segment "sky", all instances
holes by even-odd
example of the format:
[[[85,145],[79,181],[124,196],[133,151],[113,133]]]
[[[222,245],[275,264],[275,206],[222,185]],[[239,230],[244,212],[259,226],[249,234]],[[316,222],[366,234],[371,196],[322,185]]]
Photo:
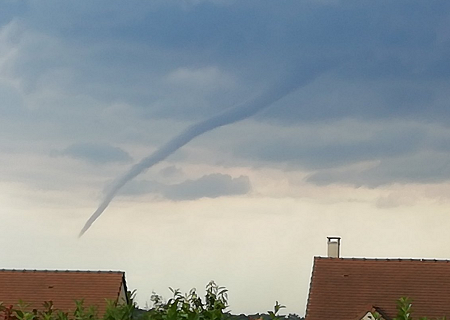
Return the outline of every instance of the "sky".
[[[210,280],[228,288],[230,308],[232,313],[253,313],[271,310],[276,300],[286,306],[285,312],[304,315],[314,256],[326,256],[326,236],[342,236],[341,253],[343,257],[450,258],[447,244],[450,221],[450,1],[374,0],[185,0],[119,1],[3,0],[0,5],[0,211],[2,230],[0,237],[0,268],[37,269],[124,270],[129,289],[137,289],[137,302],[144,307],[153,291],[169,298],[168,286],[187,291],[195,286],[201,294]],[[104,212],[80,239],[79,231],[117,181],[135,164],[186,132],[190,126],[231,113],[241,115],[196,137],[124,185]]]

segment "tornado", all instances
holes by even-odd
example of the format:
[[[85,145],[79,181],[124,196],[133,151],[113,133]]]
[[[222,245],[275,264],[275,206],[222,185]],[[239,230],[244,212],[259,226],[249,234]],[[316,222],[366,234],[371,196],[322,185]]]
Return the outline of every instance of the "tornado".
[[[98,207],[85,224],[79,234],[79,238],[87,231],[106,209],[122,187],[127,183],[143,172],[162,161],[195,138],[211,130],[243,120],[252,116],[276,102],[301,86],[309,82],[319,71],[318,70],[309,70],[303,70],[301,75],[297,72],[291,72],[289,76],[271,86],[258,95],[235,107],[225,110],[224,112],[192,125],[187,128],[182,132],[164,144],[153,153],[134,165],[125,173],[114,181],[104,196]]]

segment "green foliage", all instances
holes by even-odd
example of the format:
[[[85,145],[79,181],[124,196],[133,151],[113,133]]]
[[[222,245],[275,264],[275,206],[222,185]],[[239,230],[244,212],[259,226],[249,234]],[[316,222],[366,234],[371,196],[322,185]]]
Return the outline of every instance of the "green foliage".
[[[412,309],[412,304],[410,299],[406,297],[401,297],[397,302],[397,317],[392,320],[412,320],[412,315],[411,317]]]
[[[150,310],[142,315],[143,319],[141,320],[176,320],[180,319],[187,320],[222,320],[226,318],[228,314],[224,311],[228,308],[227,297],[227,289],[224,288],[217,285],[212,281],[206,286],[206,293],[204,301],[199,297],[195,289],[190,290],[188,294],[183,295],[180,290],[170,288],[173,295],[167,302],[163,302],[163,298],[156,294],[152,295],[151,299],[153,306]]]
[[[276,301],[276,303],[274,307],[274,311],[268,311],[268,315],[269,314],[271,320],[279,320],[280,318],[279,314],[278,316],[279,311],[283,308],[285,308],[285,306],[280,305],[278,301]]]

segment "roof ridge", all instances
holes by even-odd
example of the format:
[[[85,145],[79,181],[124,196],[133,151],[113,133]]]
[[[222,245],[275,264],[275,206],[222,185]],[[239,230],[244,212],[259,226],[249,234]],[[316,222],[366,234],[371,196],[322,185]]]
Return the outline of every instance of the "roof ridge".
[[[124,271],[116,270],[87,270],[67,269],[64,270],[58,269],[12,269],[2,268],[4,269],[0,269],[0,272],[40,272],[57,273],[61,273],[65,272],[72,273],[119,273],[124,274],[125,272]]]
[[[450,263],[450,259],[446,259],[424,258],[377,258],[355,257],[332,257],[314,256],[314,259],[333,260],[340,260],[361,261],[410,261],[431,262]]]

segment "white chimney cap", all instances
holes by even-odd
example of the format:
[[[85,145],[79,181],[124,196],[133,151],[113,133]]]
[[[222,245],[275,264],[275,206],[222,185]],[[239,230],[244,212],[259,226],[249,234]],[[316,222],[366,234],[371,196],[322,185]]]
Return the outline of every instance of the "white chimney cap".
[[[341,238],[339,237],[327,237],[328,241],[328,257],[335,258],[339,258],[340,256],[340,242]]]

